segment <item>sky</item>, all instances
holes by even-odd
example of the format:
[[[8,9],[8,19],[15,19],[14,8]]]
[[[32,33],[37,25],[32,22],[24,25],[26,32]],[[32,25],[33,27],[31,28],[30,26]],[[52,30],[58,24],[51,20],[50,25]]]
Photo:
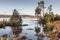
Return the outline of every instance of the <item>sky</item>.
[[[38,2],[42,1],[40,0],[0,0],[0,14],[5,15],[12,15],[14,9],[18,9],[16,10],[18,11],[20,15],[27,15],[25,14],[30,15],[34,15],[36,7],[38,6]],[[52,10],[56,15],[56,13],[59,14],[60,12],[60,7],[59,3],[60,5],[60,0],[42,0],[45,2],[45,6],[46,8],[50,5],[52,5],[53,10]]]

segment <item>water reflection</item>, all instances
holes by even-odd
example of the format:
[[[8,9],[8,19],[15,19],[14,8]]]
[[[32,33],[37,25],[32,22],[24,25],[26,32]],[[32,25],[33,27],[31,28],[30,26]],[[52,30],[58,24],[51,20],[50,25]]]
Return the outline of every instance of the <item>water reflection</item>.
[[[20,26],[19,28],[18,26],[12,26],[11,28],[10,26],[6,26],[4,29],[3,28],[0,28],[0,37],[1,35],[8,34],[8,36],[11,36],[8,38],[13,39],[14,38],[15,39],[15,38],[18,38],[21,37],[23,35],[23,36],[26,36],[26,39],[23,40],[49,40],[49,38],[46,37],[43,37],[41,38],[41,35],[40,36],[35,36],[35,34],[37,34],[38,33],[39,34],[40,33],[40,34],[44,34],[44,32],[43,32],[43,27],[39,25],[38,27],[39,27],[39,29],[37,28],[37,31],[35,27],[37,27],[36,25],[37,21],[32,21],[32,20],[36,20],[36,19],[27,19],[25,18],[25,19],[23,19],[23,24],[28,24],[28,26],[22,26],[22,27]],[[30,29],[31,27],[33,30]],[[29,28],[29,30],[27,30]],[[41,39],[40,38],[41,38]]]
[[[35,30],[37,36],[40,31],[40,27],[35,27]]]
[[[15,34],[18,38],[19,35],[22,31],[22,27],[11,27],[11,30],[14,36]]]

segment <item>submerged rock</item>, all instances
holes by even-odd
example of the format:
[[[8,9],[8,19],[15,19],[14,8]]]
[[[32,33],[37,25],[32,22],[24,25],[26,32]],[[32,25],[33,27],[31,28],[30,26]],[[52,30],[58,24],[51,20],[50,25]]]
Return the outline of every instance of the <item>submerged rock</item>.
[[[22,26],[28,26],[28,24],[22,24]]]
[[[27,28],[27,30],[33,30],[33,28]]]

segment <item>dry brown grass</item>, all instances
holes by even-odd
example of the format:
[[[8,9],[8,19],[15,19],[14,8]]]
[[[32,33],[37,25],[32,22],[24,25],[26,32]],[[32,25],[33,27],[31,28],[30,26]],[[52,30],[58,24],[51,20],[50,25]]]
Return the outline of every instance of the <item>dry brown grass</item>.
[[[56,21],[54,22],[48,22],[47,24],[48,26],[52,26],[56,27],[58,32],[60,32],[60,21]]]

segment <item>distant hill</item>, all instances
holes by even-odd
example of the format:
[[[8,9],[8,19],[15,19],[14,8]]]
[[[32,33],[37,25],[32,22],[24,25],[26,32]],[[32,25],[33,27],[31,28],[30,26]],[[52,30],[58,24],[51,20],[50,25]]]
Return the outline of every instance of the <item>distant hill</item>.
[[[36,18],[36,16],[30,15],[19,15],[23,18]],[[0,18],[8,18],[12,16],[13,15],[0,15]]]
[[[22,18],[36,18],[36,16],[30,15],[21,15]]]

